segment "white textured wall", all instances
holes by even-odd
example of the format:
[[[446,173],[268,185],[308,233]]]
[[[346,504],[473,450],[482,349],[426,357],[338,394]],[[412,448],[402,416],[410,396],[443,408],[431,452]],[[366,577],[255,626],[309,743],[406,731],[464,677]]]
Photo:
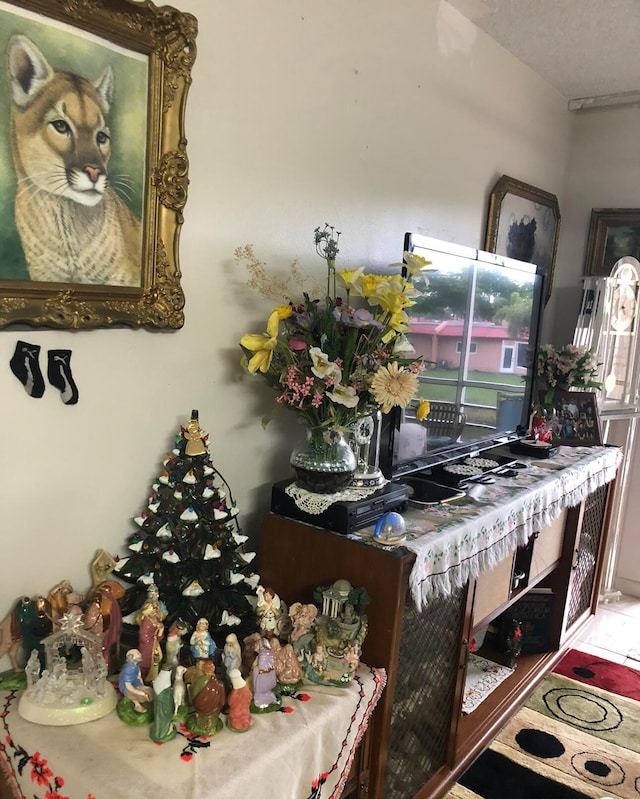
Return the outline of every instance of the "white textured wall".
[[[579,283],[583,270],[588,227],[592,208],[640,208],[640,106],[633,106],[588,111],[576,115],[570,172],[566,201],[568,225],[562,241],[562,285],[569,287]],[[633,460],[629,472],[630,485],[626,489],[626,505],[618,536],[620,540],[617,562],[615,587],[640,597],[640,540],[637,521],[640,517],[640,447],[636,441],[635,451],[626,455]],[[576,316],[556,314],[555,337],[562,339],[560,330],[569,327],[572,335]],[[620,434],[612,443],[624,443],[624,435]]]
[[[558,343],[572,340],[579,306],[580,292],[575,289],[581,285],[591,209],[596,208],[636,208],[640,206],[640,105],[595,109],[572,114],[573,128],[571,158],[569,163],[567,191],[562,209],[561,233],[556,266],[558,271],[555,283],[556,307],[562,308],[562,313],[555,313],[552,337]]]
[[[489,189],[501,174],[508,174],[557,194],[562,204],[569,158],[572,119],[558,94],[448,7],[436,0],[181,0],[175,4],[199,18],[198,54],[187,109],[187,131],[191,181],[180,254],[186,300],[186,326],[172,334],[112,329],[76,333],[44,330],[0,331],[0,355],[3,359],[0,479],[2,532],[0,614],[21,595],[44,593],[60,579],[69,578],[78,591],[89,585],[88,565],[98,547],[120,554],[176,432],[194,407],[210,437],[212,459],[231,485],[246,531],[255,536],[261,514],[269,508],[271,483],[288,476],[288,457],[295,429],[290,420],[278,419],[264,432],[259,420],[272,406],[272,394],[239,370],[241,334],[262,330],[270,305],[245,287],[246,275],[234,262],[234,248],[250,242],[269,267],[283,272],[296,257],[307,271],[323,270],[312,243],[313,228],[327,220],[343,232],[340,262],[344,267],[398,262],[406,229],[473,246],[483,245]],[[41,345],[44,365],[48,348],[71,348],[73,372],[80,391],[79,405],[67,408],[50,385],[41,399],[30,399],[8,367],[18,338]]]

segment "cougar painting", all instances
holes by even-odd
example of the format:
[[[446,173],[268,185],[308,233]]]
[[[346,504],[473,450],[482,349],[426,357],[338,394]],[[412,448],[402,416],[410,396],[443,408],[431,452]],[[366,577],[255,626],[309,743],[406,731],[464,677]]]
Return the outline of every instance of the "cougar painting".
[[[80,75],[51,68],[35,44],[25,36],[13,35],[8,43],[7,68],[11,100],[11,145],[17,182],[15,218],[31,281],[131,286],[141,284],[141,224],[110,184],[107,169],[112,149],[108,113],[113,100],[114,78],[110,65],[93,84]]]

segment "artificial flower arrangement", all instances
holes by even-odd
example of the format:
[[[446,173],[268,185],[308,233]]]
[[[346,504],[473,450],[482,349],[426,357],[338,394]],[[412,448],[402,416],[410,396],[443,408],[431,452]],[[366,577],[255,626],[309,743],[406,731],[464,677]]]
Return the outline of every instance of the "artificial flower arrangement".
[[[534,439],[548,443],[552,442],[555,412],[553,406],[555,390],[601,388],[601,383],[595,379],[598,374],[598,364],[592,350],[585,347],[568,344],[557,349],[550,345],[541,345],[538,351],[536,366],[537,385],[544,394],[542,401],[534,405],[531,421],[531,435]]]
[[[545,402],[549,403],[553,402],[553,394],[556,389],[563,390],[575,389],[600,388],[602,384],[596,380],[598,373],[598,364],[592,350],[585,347],[568,344],[556,349],[551,345],[542,345],[538,352],[536,370],[539,385],[546,390]]]
[[[294,412],[311,427],[343,428],[356,419],[379,409],[386,413],[396,406],[405,408],[418,393],[418,375],[424,365],[405,336],[410,327],[406,308],[414,304],[413,297],[418,296],[411,281],[422,275],[428,263],[424,258],[405,252],[404,274],[387,275],[367,273],[363,267],[353,270],[336,270],[335,264],[340,234],[330,225],[314,230],[315,249],[327,263],[327,290],[323,299],[313,299],[305,292],[301,301],[292,300],[273,309],[268,319],[265,334],[245,334],[239,342],[244,353],[243,366],[252,374],[260,375],[277,394],[275,403]],[[429,412],[428,401],[421,400],[417,410],[418,418],[424,419]],[[337,295],[338,285],[344,294],[344,298]],[[358,307],[351,303],[355,297]]]

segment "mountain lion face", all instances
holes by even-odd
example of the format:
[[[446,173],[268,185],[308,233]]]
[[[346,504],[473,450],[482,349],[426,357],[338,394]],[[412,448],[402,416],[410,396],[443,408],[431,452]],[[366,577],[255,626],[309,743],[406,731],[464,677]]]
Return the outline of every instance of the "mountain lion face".
[[[110,184],[108,170],[112,144],[108,115],[113,99],[115,74],[109,65],[95,84],[78,74],[52,68],[34,43],[25,36],[15,35],[9,40],[6,65],[11,101],[11,141],[13,161],[17,182],[14,206],[16,226],[31,281],[131,286],[141,286],[142,242],[141,222]]]
[[[111,139],[107,117],[113,94],[113,72],[109,66],[95,84],[76,74],[52,69],[37,48],[28,38],[18,35],[11,38],[7,54],[9,81],[13,106],[13,140],[16,165],[23,173],[18,177],[26,177],[41,190],[69,198],[84,206],[94,206],[101,201],[108,183],[107,167],[111,152]]]

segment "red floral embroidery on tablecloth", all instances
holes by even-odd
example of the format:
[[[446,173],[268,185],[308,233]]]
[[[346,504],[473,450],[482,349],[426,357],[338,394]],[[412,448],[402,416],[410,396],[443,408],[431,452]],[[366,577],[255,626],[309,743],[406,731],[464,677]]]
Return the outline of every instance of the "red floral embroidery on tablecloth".
[[[71,799],[67,795],[60,792],[65,783],[63,778],[55,775],[49,766],[47,759],[42,756],[40,752],[29,754],[23,747],[16,744],[9,732],[6,720],[9,714],[9,710],[16,697],[16,691],[11,691],[6,695],[3,710],[0,715],[6,734],[1,749],[6,759],[9,768],[14,767],[20,776],[24,775],[25,769],[29,769],[28,774],[32,782],[45,789],[42,799]],[[93,795],[89,794],[86,799],[96,799]]]
[[[326,781],[328,777],[328,772],[324,772],[317,778],[313,780],[311,787],[311,792],[309,795],[308,799],[320,799],[322,787]]]

